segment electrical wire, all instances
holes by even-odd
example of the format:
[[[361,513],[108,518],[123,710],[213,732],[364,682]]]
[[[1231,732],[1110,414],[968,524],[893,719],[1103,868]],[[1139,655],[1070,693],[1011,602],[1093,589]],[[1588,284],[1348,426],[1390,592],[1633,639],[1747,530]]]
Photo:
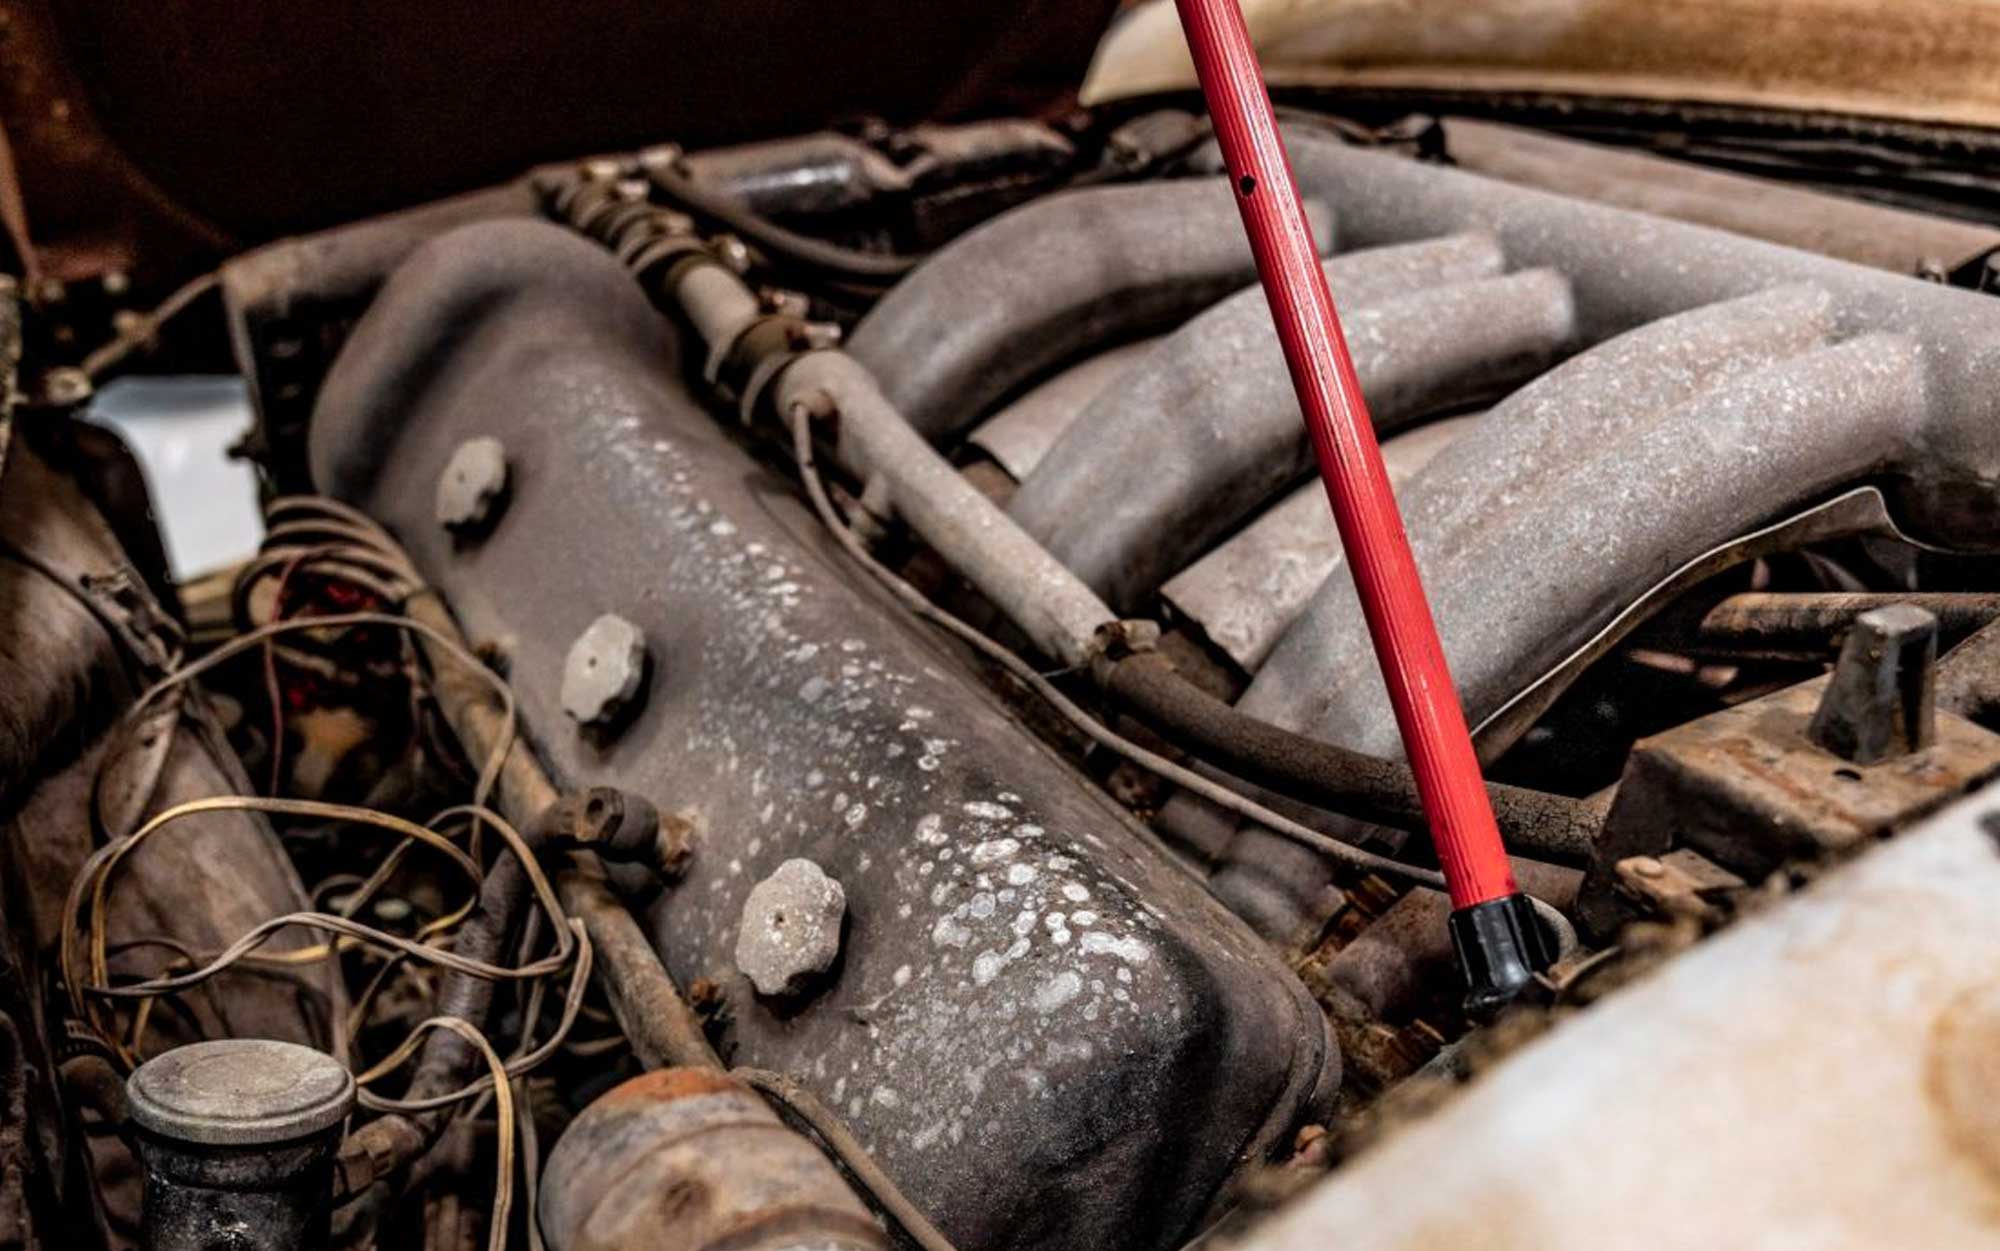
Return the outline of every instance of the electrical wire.
[[[670,163],[647,170],[652,186],[679,208],[736,234],[776,260],[819,272],[841,282],[877,289],[885,288],[912,270],[922,257],[863,252],[797,233],[779,225],[724,195],[703,186],[694,176]]]
[[[413,1054],[424,1033],[438,1029],[450,1030],[477,1049],[488,1065],[487,1089],[492,1090],[496,1108],[496,1189],[489,1218],[488,1251],[505,1251],[511,1210],[515,1167],[516,1108],[513,1091],[507,1079],[507,1067],[485,1034],[470,1023],[454,1015],[426,1018],[411,1031],[409,1048],[398,1053],[397,1064]],[[395,1066],[379,1065],[356,1077],[357,1087],[378,1079]],[[531,1209],[529,1223],[534,1223]]]
[[[1412,884],[1444,889],[1443,875],[1335,840],[1122,737],[1074,702],[1027,661],[956,616],[932,603],[923,593],[875,559],[855,533],[835,512],[813,455],[809,412],[797,405],[786,417],[792,428],[793,449],[806,490],[819,517],[852,558],[912,612],[943,629],[999,665],[1095,743],[1171,783],[1359,871],[1377,873]]]
[[[829,1109],[801,1083],[787,1075],[753,1068],[736,1068],[730,1074],[757,1091],[781,1103],[818,1138],[883,1211],[896,1222],[922,1251],[956,1251],[954,1246],[902,1192],[836,1114]]]
[[[517,732],[515,699],[507,683],[470,653],[451,633],[394,611],[427,589],[407,555],[379,525],[345,505],[316,497],[285,497],[271,503],[265,547],[238,577],[231,604],[240,632],[195,661],[176,654],[127,711],[93,788],[92,811],[104,840],[83,863],[65,898],[56,955],[73,1015],[102,1038],[112,1057],[129,1068],[144,1056],[147,1028],[158,1005],[184,1012],[179,998],[235,968],[288,975],[290,970],[354,955],[380,960],[345,1020],[332,1022],[334,1051],[345,1063],[381,991],[401,976],[416,979],[420,993],[428,969],[523,986],[518,1037],[506,1059],[485,1033],[459,1015],[440,1014],[420,1020],[387,1054],[355,1075],[360,1105],[383,1113],[430,1114],[451,1107],[475,1116],[492,1099],[499,1124],[497,1177],[488,1248],[503,1251],[508,1237],[517,1165],[524,1165],[527,1203],[534,1205],[539,1144],[527,1106],[526,1075],[564,1049],[583,1010],[595,954],[582,920],[568,916],[531,846],[504,817],[487,807]],[[339,638],[341,631],[380,627],[397,631],[413,675],[422,672],[413,640],[425,640],[433,662],[466,667],[492,691],[500,723],[473,783],[471,800],[437,811],[426,823],[361,806],[275,796],[217,795],[174,804],[123,831],[103,815],[102,780],[146,726],[186,714],[180,703],[188,684],[258,647],[270,666],[279,654],[276,641],[290,633]],[[173,825],[204,814],[242,812],[309,819],[393,835],[395,842],[367,874],[337,873],[317,885],[312,908],[265,918],[217,952],[199,953],[174,938],[109,938],[112,897],[120,869],[139,850]],[[503,855],[514,855],[534,903],[509,965],[461,953],[453,944],[496,868],[480,853],[482,831],[494,831]],[[358,921],[356,914],[380,893],[419,849],[436,854],[472,889],[466,900],[404,935]],[[458,1035],[482,1055],[488,1072],[452,1091],[408,1099],[371,1088],[416,1057],[426,1036],[443,1029]],[[284,612],[284,588],[303,573],[336,579],[384,608],[250,622],[257,585],[276,577],[280,591],[272,611]],[[144,949],[165,950],[172,958],[146,974],[112,976],[113,958]],[[271,938],[295,928],[322,935],[322,941],[288,951],[262,951]],[[560,1010],[547,1030],[541,1028],[551,979],[567,973]],[[274,791],[281,774],[275,743],[283,738],[281,696],[274,694]],[[538,1232],[529,1221],[529,1251],[542,1251]],[[320,906],[336,890],[343,892],[337,908]],[[116,1010],[131,1006],[122,1028]]]
[[[558,1024],[546,1040],[502,1063],[506,1080],[531,1072],[559,1050],[580,1013],[594,963],[593,950],[583,932],[581,922],[571,919],[564,925],[576,957],[571,966],[571,974]],[[394,1098],[366,1093],[361,1098],[362,1105],[373,1110],[413,1113],[430,1111],[473,1099],[494,1089],[494,1078],[489,1074],[452,1091],[419,1099]],[[371,1073],[385,1072],[413,1055],[421,1040],[413,1034],[383,1059],[367,1070]]]
[[[538,904],[557,926],[554,950],[539,959],[510,968],[466,957],[421,938],[411,939],[353,921],[351,917],[319,912],[290,912],[259,923],[210,960],[187,972],[160,975],[127,985],[111,985],[106,956],[106,897],[116,865],[148,836],[181,818],[213,811],[247,811],[344,819],[380,827],[440,851],[463,869],[476,886],[484,875],[469,855],[430,829],[385,813],[322,802],[221,795],[179,804],[158,814],[128,838],[95,852],[73,883],[65,904],[60,959],[74,1014],[100,1029],[127,1064],[135,1060],[135,1050],[120,1042],[95,1012],[92,999],[141,999],[183,991],[206,982],[242,960],[283,929],[299,927],[340,935],[430,964],[490,980],[523,980],[544,977],[571,965],[572,984],[558,1036],[535,1051],[521,1069],[533,1068],[557,1048],[580,1009],[592,955],[580,922],[566,917],[548,880],[522,837],[498,813],[483,813],[521,863]],[[338,944],[322,944],[264,959],[283,964],[311,963],[335,954]],[[86,894],[89,898],[88,982],[80,975],[73,937],[81,930]],[[475,1093],[475,1087],[431,1100],[412,1102],[405,1110],[441,1106]]]
[[[456,663],[468,669],[492,690],[501,706],[503,722],[508,730],[488,755],[475,788],[475,802],[482,802],[493,790],[515,732],[515,702],[509,685],[448,635],[415,618],[387,612],[363,611],[278,620],[240,634],[197,660],[184,665],[143,692],[127,715],[128,723],[168,691],[203,674],[271,638],[287,633],[363,625],[382,626],[413,633],[437,646]]]

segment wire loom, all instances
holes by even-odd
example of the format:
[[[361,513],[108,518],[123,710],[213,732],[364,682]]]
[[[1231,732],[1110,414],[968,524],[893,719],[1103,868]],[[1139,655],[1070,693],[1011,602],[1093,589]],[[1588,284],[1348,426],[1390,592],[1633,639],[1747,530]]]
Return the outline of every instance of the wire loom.
[[[413,1113],[461,1105],[473,1116],[491,1097],[497,1118],[497,1184],[489,1224],[489,1246],[497,1251],[506,1245],[518,1136],[530,1209],[534,1200],[536,1145],[532,1118],[518,1114],[522,1078],[561,1049],[581,1013],[592,966],[592,950],[581,921],[566,915],[549,879],[519,831],[487,805],[516,730],[514,699],[507,684],[453,639],[424,623],[394,612],[365,611],[275,620],[250,629],[191,663],[174,656],[170,673],[142,694],[117,728],[105,769],[135,748],[139,727],[176,704],[186,684],[253,649],[265,648],[268,675],[275,641],[286,634],[363,626],[387,627],[417,637],[479,676],[499,701],[507,733],[486,754],[469,802],[448,807],[424,823],[359,806],[271,796],[223,795],[183,802],[161,811],[127,833],[106,830],[106,840],[82,866],[65,899],[58,961],[72,1012],[127,1070],[141,1061],[152,1009],[163,999],[191,991],[237,965],[280,969],[316,963],[359,951],[382,960],[333,1038],[337,1055],[354,1067],[361,1105],[375,1111]],[[113,975],[107,918],[118,867],[148,840],[183,819],[219,810],[345,822],[395,835],[398,840],[369,875],[332,911],[294,911],[262,921],[219,952],[195,954],[168,943],[143,940],[119,948],[165,945],[178,952],[167,973],[123,983]],[[283,582],[303,571],[342,581],[391,606],[429,592],[394,539],[362,513],[318,497],[286,497],[271,502],[266,547],[239,575],[234,600],[241,621],[257,581],[275,576]],[[526,986],[522,1038],[505,1059],[482,1030],[460,1016],[436,1015],[423,1020],[391,1051],[363,1068],[348,1056],[381,991],[414,964]],[[489,827],[520,864],[539,911],[531,913],[520,942],[523,959],[509,967],[461,955],[451,949],[456,929],[474,909],[488,866],[481,862],[482,833]],[[405,937],[354,919],[418,848],[435,852],[469,880],[473,892],[466,901]],[[397,1098],[368,1089],[408,1063],[430,1031],[453,1032],[481,1053],[488,1075],[455,1090],[421,1099]],[[295,927],[327,936],[318,945],[274,955],[258,951],[276,934]],[[538,1043],[532,1038],[552,980],[568,975],[555,1028]],[[526,959],[544,919],[553,937],[546,954]],[[531,1246],[541,1243],[532,1218],[527,1222]],[[444,831],[454,826],[465,836],[463,847]],[[102,803],[93,796],[93,811],[102,826]]]

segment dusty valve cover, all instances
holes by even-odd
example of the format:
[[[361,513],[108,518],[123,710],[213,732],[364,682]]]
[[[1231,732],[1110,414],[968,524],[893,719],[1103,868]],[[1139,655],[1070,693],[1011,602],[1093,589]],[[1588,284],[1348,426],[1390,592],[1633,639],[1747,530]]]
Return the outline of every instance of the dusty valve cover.
[[[1317,1006],[1247,930],[1145,842],[1125,813],[1027,734],[840,556],[789,483],[756,467],[685,391],[681,343],[610,255],[550,224],[470,226],[427,245],[387,285],[328,376],[311,430],[311,462],[319,488],[358,503],[393,527],[475,638],[506,648],[525,726],[560,776],[629,787],[700,822],[701,841],[688,876],[650,916],[673,974],[722,980],[731,999],[730,1059],[798,1073],[845,1116],[893,1175],[965,1247],[1164,1248],[1186,1238],[1234,1168],[1283,1143],[1294,1123],[1337,1085],[1339,1065]],[[810,858],[844,888],[848,920],[840,956],[814,996],[780,1002],[760,998],[733,966],[739,916],[750,888],[792,857]],[[614,611],[645,632],[650,668],[627,724],[612,733],[579,729],[558,705],[566,651],[593,619]],[[457,446],[477,436],[500,439],[511,467],[510,502],[483,540],[457,540],[434,519],[434,486]]]

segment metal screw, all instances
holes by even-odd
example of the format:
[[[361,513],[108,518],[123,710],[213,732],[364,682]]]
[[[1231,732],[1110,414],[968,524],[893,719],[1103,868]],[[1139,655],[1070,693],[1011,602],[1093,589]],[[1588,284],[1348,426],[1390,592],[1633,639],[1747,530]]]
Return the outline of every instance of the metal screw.
[[[481,530],[494,520],[503,506],[509,479],[509,471],[504,445],[494,437],[478,437],[464,441],[456,448],[439,477],[435,497],[435,513],[438,523],[454,531],[471,532]]]
[[[573,643],[566,658],[560,697],[564,711],[582,726],[604,726],[615,720],[638,691],[644,676],[647,654],[644,636],[638,627],[616,614],[605,614],[597,618]]]
[[[840,950],[845,904],[844,889],[811,860],[797,858],[786,861],[752,889],[744,904],[735,951],[736,966],[764,996],[794,995],[832,965]]]

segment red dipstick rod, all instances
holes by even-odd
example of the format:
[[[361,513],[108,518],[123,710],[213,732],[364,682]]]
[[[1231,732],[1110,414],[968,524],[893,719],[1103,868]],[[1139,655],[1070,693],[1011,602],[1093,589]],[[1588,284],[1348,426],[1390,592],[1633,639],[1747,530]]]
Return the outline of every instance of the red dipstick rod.
[[[1469,986],[1468,1006],[1488,1011],[1509,1001],[1551,957],[1546,936],[1517,885],[1493,816],[1477,760],[1316,248],[1237,0],[1175,0],[1312,443],[1453,904],[1452,933]]]

